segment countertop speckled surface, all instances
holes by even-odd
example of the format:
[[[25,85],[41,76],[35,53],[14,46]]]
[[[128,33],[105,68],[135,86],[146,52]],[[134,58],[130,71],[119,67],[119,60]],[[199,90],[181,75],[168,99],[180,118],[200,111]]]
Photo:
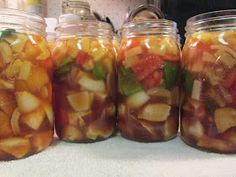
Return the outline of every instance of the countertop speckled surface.
[[[126,140],[118,136],[105,141],[89,144],[82,144],[68,143],[55,140],[49,148],[42,152],[22,160],[6,162],[0,162],[0,177],[83,177],[155,177],[218,177],[236,177],[236,172],[235,168],[236,160],[236,155],[224,155],[199,151],[184,144],[179,137],[170,141],[162,143],[140,143]]]

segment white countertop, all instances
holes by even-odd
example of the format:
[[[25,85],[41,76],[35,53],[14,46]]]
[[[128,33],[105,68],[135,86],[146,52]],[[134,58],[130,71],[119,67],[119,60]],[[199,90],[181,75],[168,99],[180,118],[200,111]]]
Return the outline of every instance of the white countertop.
[[[236,177],[236,155],[224,155],[213,153],[209,153],[197,150],[186,145],[181,141],[179,137],[171,141],[160,143],[140,143],[126,140],[118,136],[105,141],[89,144],[82,144],[68,143],[55,140],[51,146],[44,151],[40,153],[21,160],[5,162],[0,162],[0,177],[83,177],[164,177],[209,177]]]

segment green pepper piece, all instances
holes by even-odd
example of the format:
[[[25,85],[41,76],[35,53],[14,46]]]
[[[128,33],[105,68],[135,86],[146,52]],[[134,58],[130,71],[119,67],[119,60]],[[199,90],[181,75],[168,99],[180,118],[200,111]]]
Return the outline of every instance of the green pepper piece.
[[[0,31],[0,39],[2,39],[11,34],[16,32],[16,30],[14,29],[6,29],[2,31]]]
[[[127,96],[129,96],[133,94],[143,90],[140,83],[136,80],[135,76],[130,69],[126,68],[122,66],[119,69],[118,75],[118,79],[119,89],[121,94]]]
[[[61,63],[57,65],[57,70],[56,68],[55,75],[56,77],[60,77],[65,75],[69,73],[71,70],[74,62],[73,58],[67,57],[69,58],[63,59],[65,60]]]
[[[191,93],[192,92],[193,84],[193,79],[192,74],[188,71],[186,70],[184,73],[184,87],[186,92]]]
[[[166,88],[169,89],[173,88],[175,86],[179,76],[179,67],[176,65],[169,62],[165,62],[164,65],[164,79]]]
[[[71,57],[65,57],[67,58],[63,58],[62,60],[56,60],[55,62],[56,68],[59,68],[67,64],[75,61],[75,59]]]
[[[105,80],[106,78],[106,74],[101,64],[97,63],[96,63],[94,67],[92,72],[96,79],[101,80]]]

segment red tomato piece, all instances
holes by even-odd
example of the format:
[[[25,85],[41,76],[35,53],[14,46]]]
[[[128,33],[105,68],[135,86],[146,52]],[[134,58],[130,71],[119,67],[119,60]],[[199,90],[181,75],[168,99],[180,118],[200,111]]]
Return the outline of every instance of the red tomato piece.
[[[205,52],[203,51],[210,52],[213,50],[210,48],[210,44],[202,42],[199,42],[196,47],[198,48],[199,52],[203,52],[201,53]]]
[[[87,62],[90,58],[90,57],[87,53],[83,52],[79,52],[76,57],[76,64],[78,64],[82,65]]]
[[[155,71],[161,68],[161,66],[163,62],[161,58],[156,55],[151,54],[147,54],[149,55],[145,55],[142,59],[141,57],[137,64],[132,67],[133,72],[134,72],[137,77],[137,79],[141,81],[142,80],[146,78]]]
[[[42,61],[41,64],[51,75],[54,68],[54,64],[52,60],[50,59],[49,59]]]
[[[163,72],[161,71],[156,71],[151,75],[150,75],[143,81],[143,85],[147,88],[152,88],[160,84],[161,81],[163,77]]]

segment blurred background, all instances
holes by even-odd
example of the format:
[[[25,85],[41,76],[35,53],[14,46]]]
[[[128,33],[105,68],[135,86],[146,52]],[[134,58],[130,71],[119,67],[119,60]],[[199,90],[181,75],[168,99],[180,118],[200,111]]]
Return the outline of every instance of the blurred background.
[[[230,9],[236,8],[236,0],[87,0],[87,1],[90,5],[91,10],[96,12],[101,18],[106,20],[106,17],[109,17],[109,21],[114,25],[115,30],[118,30],[126,20],[127,16],[133,11],[137,10],[140,5],[149,4],[153,4],[155,7],[160,9],[164,15],[165,18],[173,20],[177,22],[182,39],[184,38],[184,29],[187,19],[192,16],[196,15],[200,13],[207,12],[215,10]],[[0,6],[5,6],[13,8],[17,8],[32,12],[40,15],[46,17],[50,17],[58,19],[62,11],[62,1],[77,1],[75,0],[0,0]],[[86,1],[86,0],[79,0],[82,1]]]

